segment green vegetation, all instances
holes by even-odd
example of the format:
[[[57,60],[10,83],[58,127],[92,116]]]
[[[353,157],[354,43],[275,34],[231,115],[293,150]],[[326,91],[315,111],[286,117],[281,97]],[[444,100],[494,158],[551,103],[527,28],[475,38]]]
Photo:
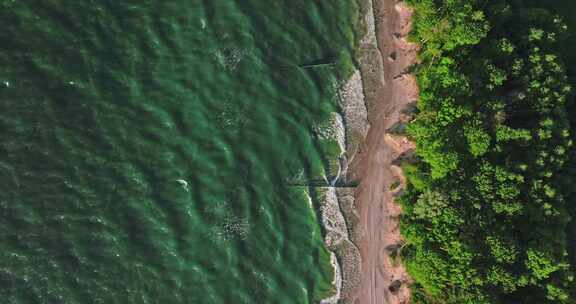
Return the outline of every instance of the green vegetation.
[[[402,251],[406,267],[416,282],[414,289],[414,303],[448,303],[461,304],[504,303],[572,303],[573,274],[570,262],[567,232],[571,219],[565,188],[567,167],[573,146],[566,106],[571,97],[571,88],[560,56],[559,45],[567,34],[567,27],[560,18],[545,10],[525,7],[520,1],[441,0],[410,0],[415,12],[413,37],[422,45],[421,60],[417,74],[421,92],[418,115],[407,131],[417,144],[418,163],[404,166],[409,183],[406,193],[401,199],[405,214],[402,221],[402,231],[409,245]]]

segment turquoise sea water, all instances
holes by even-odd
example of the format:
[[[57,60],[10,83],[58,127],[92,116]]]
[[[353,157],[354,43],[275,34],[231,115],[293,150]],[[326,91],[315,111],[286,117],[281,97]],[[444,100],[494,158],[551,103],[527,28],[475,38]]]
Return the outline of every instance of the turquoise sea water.
[[[290,180],[318,177],[328,162],[323,143],[314,136],[312,127],[334,110],[333,98],[336,83],[343,79],[354,42],[353,26],[358,10],[353,1],[271,0],[129,0],[32,0],[28,1],[0,0],[0,302],[8,303],[315,303],[329,292],[332,275],[316,212],[310,208],[302,188],[290,187]],[[313,63],[335,63],[314,68],[297,67]]]

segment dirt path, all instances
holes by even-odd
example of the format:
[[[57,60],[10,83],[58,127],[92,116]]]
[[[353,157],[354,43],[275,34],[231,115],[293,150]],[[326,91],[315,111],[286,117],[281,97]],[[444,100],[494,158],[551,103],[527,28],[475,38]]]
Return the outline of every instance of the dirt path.
[[[373,0],[378,45],[384,64],[384,78],[377,87],[367,87],[365,91],[372,90],[373,96],[367,99],[368,110],[371,127],[367,136],[365,145],[351,166],[353,179],[361,181],[356,193],[356,201],[360,222],[355,228],[354,240],[362,256],[360,285],[349,302],[356,304],[386,304],[409,303],[409,290],[406,284],[409,279],[402,265],[391,260],[388,255],[397,249],[401,241],[398,218],[401,212],[400,207],[394,203],[394,191],[389,190],[395,182],[404,183],[398,168],[392,163],[405,152],[413,148],[413,145],[401,137],[390,135],[389,130],[405,117],[404,113],[417,99],[418,93],[416,80],[406,72],[410,65],[414,63],[417,50],[415,46],[406,42],[405,37],[409,32],[411,12],[403,3],[396,0]]]

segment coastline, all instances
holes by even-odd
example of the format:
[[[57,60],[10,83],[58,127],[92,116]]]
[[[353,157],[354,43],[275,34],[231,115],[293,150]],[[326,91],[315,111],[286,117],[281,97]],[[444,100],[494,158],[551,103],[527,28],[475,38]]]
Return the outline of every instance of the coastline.
[[[364,85],[367,93],[366,100],[371,127],[365,141],[365,148],[352,167],[352,176],[360,182],[356,192],[356,197],[360,218],[355,241],[361,253],[362,259],[360,284],[350,299],[350,303],[383,303],[396,304],[409,302],[410,296],[409,285],[411,281],[403,265],[391,257],[398,255],[403,242],[399,229],[401,209],[394,199],[405,187],[402,171],[397,162],[411,153],[415,147],[404,136],[393,134],[411,119],[411,112],[418,98],[419,93],[416,79],[410,72],[410,67],[416,63],[418,47],[406,40],[411,28],[412,11],[403,1],[389,0],[369,0],[372,4],[375,21],[377,59],[368,59],[363,70],[368,70],[364,79]],[[382,71],[374,76],[370,62],[383,62]]]
[[[416,61],[417,46],[406,41],[411,25],[411,10],[403,1],[389,0],[363,0],[362,13],[366,31],[359,44],[358,67],[340,88],[339,99],[341,110],[338,129],[343,129],[344,140],[337,140],[345,143],[345,152],[340,155],[340,167],[334,183],[322,189],[320,214],[325,232],[325,244],[332,253],[332,263],[335,270],[334,284],[336,294],[320,303],[388,303],[393,304],[408,303],[410,296],[409,286],[410,280],[403,266],[390,257],[397,255],[402,243],[399,227],[400,208],[393,199],[401,193],[405,183],[401,168],[397,164],[398,160],[410,154],[415,146],[403,136],[396,134],[411,117],[410,112],[419,95],[415,77],[409,73],[409,69]]]

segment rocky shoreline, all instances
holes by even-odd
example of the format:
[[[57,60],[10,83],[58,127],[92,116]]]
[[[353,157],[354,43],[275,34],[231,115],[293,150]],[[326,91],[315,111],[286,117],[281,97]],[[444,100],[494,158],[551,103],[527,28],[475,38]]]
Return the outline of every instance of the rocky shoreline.
[[[345,84],[341,86],[338,96],[341,113],[335,113],[330,124],[331,131],[323,132],[323,138],[334,140],[339,143],[341,150],[339,158],[339,167],[337,176],[325,187],[316,187],[317,198],[320,203],[320,211],[321,221],[325,234],[324,241],[326,246],[331,252],[331,262],[335,270],[335,276],[333,280],[335,295],[322,301],[321,304],[334,304],[349,296],[359,283],[360,255],[358,248],[351,239],[353,227],[357,221],[355,202],[355,187],[352,182],[348,180],[348,163],[354,159],[355,154],[360,148],[369,128],[360,71],[356,70]]]
[[[376,42],[375,24],[372,5],[372,0],[366,0],[362,9],[364,13],[364,25],[366,32],[361,41],[359,53],[363,55],[357,59],[361,64],[360,69],[355,69],[349,79],[340,86],[338,94],[340,125],[336,126],[341,136],[336,141],[345,143],[339,160],[340,168],[337,178],[339,187],[327,187],[319,189],[323,196],[319,198],[321,220],[325,233],[325,244],[332,254],[332,262],[335,272],[333,284],[336,291],[334,296],[323,300],[321,304],[336,304],[350,297],[360,282],[360,271],[361,259],[360,252],[353,240],[354,234],[353,230],[359,219],[356,209],[355,200],[355,188],[353,180],[349,180],[348,169],[349,164],[353,162],[357,153],[361,150],[370,127],[365,96],[365,88],[362,74],[366,72],[361,70],[363,64],[365,69],[369,63],[377,59],[373,50],[377,49]]]

